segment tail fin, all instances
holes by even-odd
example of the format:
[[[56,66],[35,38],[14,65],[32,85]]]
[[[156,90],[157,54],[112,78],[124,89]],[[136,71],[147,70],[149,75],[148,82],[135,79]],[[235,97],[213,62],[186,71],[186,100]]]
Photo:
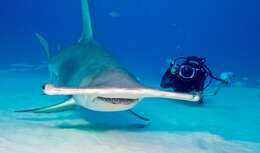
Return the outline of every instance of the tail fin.
[[[45,51],[48,59],[49,61],[51,57],[48,43],[45,38],[38,33],[35,33],[36,38],[37,37]]]
[[[82,31],[83,29],[80,41],[87,40],[92,40],[93,38],[93,34],[91,20],[90,12],[89,8],[89,4],[88,0],[81,0],[82,10],[82,19],[83,24]]]

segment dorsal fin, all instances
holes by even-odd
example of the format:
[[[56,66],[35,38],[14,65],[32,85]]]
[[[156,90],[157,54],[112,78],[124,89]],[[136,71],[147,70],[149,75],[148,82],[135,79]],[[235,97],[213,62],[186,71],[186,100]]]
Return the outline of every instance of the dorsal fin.
[[[82,34],[80,40],[80,41],[87,40],[91,40],[93,39],[93,35],[92,26],[90,12],[89,8],[89,4],[88,0],[81,0],[82,10],[82,24],[83,22],[82,29]]]

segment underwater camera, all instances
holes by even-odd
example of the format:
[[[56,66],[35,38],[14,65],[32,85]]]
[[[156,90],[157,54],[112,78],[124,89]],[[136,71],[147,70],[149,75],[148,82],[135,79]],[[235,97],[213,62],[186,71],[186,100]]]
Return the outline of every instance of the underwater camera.
[[[194,56],[190,56],[188,57],[180,57],[175,59],[173,65],[175,65],[176,66],[171,67],[176,69],[175,72],[176,72],[175,75],[180,79],[184,81],[192,81],[203,76],[207,75],[207,71],[205,68],[205,58],[201,58]]]

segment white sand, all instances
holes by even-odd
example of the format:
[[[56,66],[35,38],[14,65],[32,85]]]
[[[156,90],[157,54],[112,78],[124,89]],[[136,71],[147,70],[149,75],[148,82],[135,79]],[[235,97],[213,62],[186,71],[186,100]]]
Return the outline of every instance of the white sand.
[[[148,124],[134,118],[127,113],[105,114],[96,114],[92,112],[85,112],[82,110],[52,114],[36,114],[14,113],[13,110],[46,105],[55,103],[63,99],[59,97],[49,97],[41,95],[40,86],[44,83],[48,81],[47,77],[38,74],[5,73],[1,71],[0,78],[0,89],[1,93],[0,98],[0,153],[111,153],[199,153],[259,153],[260,149],[260,142],[258,133],[260,124],[259,113],[260,99],[259,97],[260,89],[238,88],[227,88],[222,90],[218,96],[205,99],[208,103],[200,107],[194,107],[163,100],[146,100],[137,107],[135,111],[139,112],[152,120],[149,126],[144,127],[142,124]],[[89,115],[94,115],[90,120],[99,120],[99,122],[107,122],[93,125],[88,120]],[[115,126],[116,121],[121,123]]]

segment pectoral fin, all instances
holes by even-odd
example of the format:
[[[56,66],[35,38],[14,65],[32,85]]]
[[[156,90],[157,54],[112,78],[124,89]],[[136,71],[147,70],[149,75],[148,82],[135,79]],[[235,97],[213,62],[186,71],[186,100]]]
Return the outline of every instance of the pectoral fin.
[[[64,102],[50,106],[38,108],[25,110],[14,111],[17,112],[25,112],[40,113],[50,113],[61,112],[73,109],[76,105],[75,100],[72,98],[70,98],[70,99]]]

